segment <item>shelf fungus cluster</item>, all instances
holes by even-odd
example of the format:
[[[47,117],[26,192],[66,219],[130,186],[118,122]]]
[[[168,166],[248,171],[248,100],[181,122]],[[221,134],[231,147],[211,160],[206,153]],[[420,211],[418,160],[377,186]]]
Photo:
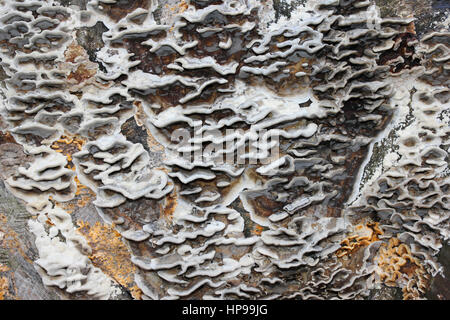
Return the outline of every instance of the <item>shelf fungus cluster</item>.
[[[286,18],[273,19],[273,12],[258,0],[211,0],[165,1],[117,0],[90,0],[84,8],[63,5],[57,0],[26,1],[0,0],[0,68],[2,79],[0,109],[0,172],[8,191],[24,203],[31,216],[28,224],[39,255],[34,265],[46,286],[55,286],[69,294],[104,299],[115,299],[126,291],[141,299],[372,299],[382,287],[397,288],[405,299],[424,299],[432,279],[444,269],[436,257],[449,240],[449,224],[450,32],[442,29],[418,38],[414,30],[414,18],[382,18],[374,0],[307,0]],[[104,261],[114,260],[112,251],[100,263],[92,248],[115,248],[94,243],[110,239],[118,246],[133,277],[114,277],[114,268]],[[96,228],[116,235],[86,237],[94,216],[101,219]],[[80,30],[95,32],[88,41],[80,36]],[[79,210],[87,222],[79,221]],[[379,148],[390,140],[391,147]]]

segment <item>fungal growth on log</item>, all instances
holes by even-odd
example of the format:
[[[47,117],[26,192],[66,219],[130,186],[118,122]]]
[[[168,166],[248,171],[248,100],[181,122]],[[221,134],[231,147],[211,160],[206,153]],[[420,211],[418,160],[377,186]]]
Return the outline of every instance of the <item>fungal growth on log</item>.
[[[450,36],[448,7],[419,7],[428,15],[388,10],[382,0],[96,0],[78,1],[46,0],[2,0],[0,10],[0,298],[53,299],[450,299],[447,254],[450,234],[449,171],[450,119]],[[31,272],[26,282],[19,270],[26,267]],[[437,13],[433,23],[425,24],[433,10]],[[28,283],[36,283],[35,292],[25,289]],[[20,285],[7,286],[13,280]]]

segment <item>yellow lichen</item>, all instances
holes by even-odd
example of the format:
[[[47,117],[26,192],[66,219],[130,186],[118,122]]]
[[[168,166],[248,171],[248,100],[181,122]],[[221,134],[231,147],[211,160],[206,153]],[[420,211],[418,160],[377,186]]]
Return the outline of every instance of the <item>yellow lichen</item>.
[[[186,2],[185,0],[181,0],[178,4],[171,7],[170,6],[166,4],[166,8],[169,8],[171,12],[182,13],[187,10],[189,6]]]
[[[142,294],[142,290],[136,285],[133,286],[129,288],[131,294],[134,299],[141,300]]]
[[[86,239],[92,250],[92,253],[89,257],[93,264],[115,280],[124,287],[127,288],[135,299],[140,299],[141,293],[139,289],[134,282],[134,274],[136,270],[134,265],[131,261],[131,255],[122,239],[121,235],[115,230],[114,225],[109,226],[98,222],[92,226],[88,223],[83,221],[76,222],[79,226],[78,230]]]
[[[13,273],[9,273],[9,274],[5,276],[1,275],[1,273],[7,272],[11,270],[6,266],[1,264],[0,264],[0,300],[14,300],[18,299],[18,298],[14,292],[16,290],[13,279],[11,278]]]
[[[86,141],[85,139],[79,136],[75,136],[63,135],[63,136],[52,144],[51,147],[53,149],[57,152],[63,153],[67,158],[68,162],[71,162],[73,153],[75,153],[81,150]]]
[[[72,155],[77,152],[81,150],[86,141],[85,139],[79,136],[74,136],[64,135],[52,144],[51,148],[58,152],[62,153],[67,158],[68,164],[65,166],[68,168],[75,171],[75,167],[72,162]],[[83,207],[96,195],[93,191],[86,186],[82,184],[76,175],[74,179],[77,187],[75,194],[75,199],[67,202],[60,202],[54,201],[57,206],[62,208],[68,212],[68,213],[72,213],[77,207]]]
[[[253,229],[252,229],[251,233],[255,235],[260,236],[262,232],[264,229],[265,228],[259,225],[255,224]]]
[[[5,300],[5,296],[8,294],[8,290],[9,286],[8,279],[5,277],[0,277],[0,300]]]
[[[169,6],[167,3],[164,8],[168,8],[171,12],[172,16],[174,14],[180,14],[187,10],[189,8],[189,4],[184,0],[181,0],[178,4],[173,6]],[[173,26],[168,30],[171,32],[173,32],[174,28],[174,26]]]
[[[355,226],[353,233],[343,240],[341,242],[341,248],[335,252],[338,257],[350,254],[354,252],[359,248],[368,246],[369,244],[379,240],[378,236],[384,233],[382,231],[379,227],[377,222],[367,222],[365,225],[361,224]]]
[[[0,238],[0,248],[5,248],[10,252],[19,253],[24,259],[30,263],[34,263],[26,254],[20,241],[17,233],[7,225],[7,218],[4,214],[0,214],[0,234],[2,235]]]
[[[408,245],[404,243],[400,243],[399,239],[395,238],[391,238],[388,244],[384,244],[380,247],[378,255],[375,260],[379,267],[377,271],[381,279],[387,286],[394,287],[398,287],[402,288],[403,296],[404,300],[417,299],[424,293],[430,278],[425,269],[418,259],[414,257]]]
[[[33,263],[26,255],[20,244],[17,233],[7,226],[7,219],[5,215],[0,214],[0,247],[7,249],[10,253],[17,252],[23,256],[29,263]],[[13,273],[10,272],[10,268],[6,265],[0,263],[0,300],[10,299],[17,299],[17,298],[14,292],[16,290],[13,279]]]
[[[181,13],[188,9],[189,5],[187,4],[185,0],[181,0],[179,4],[180,11],[179,12]]]

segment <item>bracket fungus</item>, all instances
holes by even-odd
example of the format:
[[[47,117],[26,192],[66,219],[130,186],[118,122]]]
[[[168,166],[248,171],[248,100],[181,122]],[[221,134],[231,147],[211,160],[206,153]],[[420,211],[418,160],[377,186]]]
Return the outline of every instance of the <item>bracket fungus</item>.
[[[27,1],[0,1],[0,70],[6,74],[0,89],[0,148],[21,157],[15,166],[0,154],[1,175],[9,191],[24,203],[32,215],[29,224],[39,254],[34,266],[47,286],[55,286],[70,294],[83,293],[90,298],[113,299],[125,291],[140,299],[369,299],[383,285],[402,288],[405,299],[423,299],[432,278],[443,270],[436,256],[449,238],[449,77],[450,35],[448,28],[417,37],[413,18],[382,17],[374,0],[309,0],[282,19],[269,19],[271,12],[258,0],[188,0],[160,6],[158,1],[90,0],[84,8],[63,5],[57,0]],[[101,30],[95,50],[78,37],[80,28]],[[380,156],[374,149],[389,137],[395,146]],[[123,259],[132,277],[109,265]],[[91,228],[115,234],[99,236],[92,233]],[[148,141],[155,141],[161,149],[149,148]],[[114,245],[120,257],[111,256]]]

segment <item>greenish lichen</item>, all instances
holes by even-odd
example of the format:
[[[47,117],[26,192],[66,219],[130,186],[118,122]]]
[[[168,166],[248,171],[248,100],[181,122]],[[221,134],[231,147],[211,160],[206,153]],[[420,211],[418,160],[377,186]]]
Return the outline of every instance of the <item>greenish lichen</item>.
[[[376,172],[377,168],[382,167],[383,161],[388,153],[397,151],[399,148],[397,142],[399,136],[398,131],[402,130],[407,127],[413,122],[415,118],[413,114],[413,110],[411,105],[412,101],[410,100],[408,105],[409,109],[409,113],[406,115],[404,120],[399,123],[393,128],[390,131],[387,136],[374,144],[373,149],[370,160],[368,162],[364,170],[360,184],[360,189],[371,179]],[[412,93],[411,95],[411,100],[412,99]]]
[[[438,30],[442,28],[449,29],[449,26],[443,23],[450,13],[450,7],[447,5],[434,5],[438,1],[422,0],[374,0],[380,9],[380,13],[382,17],[414,17],[415,30],[418,36],[420,36],[433,30]]]
[[[90,62],[97,63],[96,54],[104,45],[102,38],[103,33],[108,30],[102,22],[97,22],[94,26],[90,27],[83,27],[78,29],[76,34],[77,38],[77,42],[85,49],[89,57]],[[106,71],[100,62],[99,67],[102,71]]]
[[[273,0],[273,7],[275,11],[275,22],[277,22],[281,16],[286,16],[284,17],[290,18],[291,16],[292,11],[293,11],[301,5],[302,5],[307,1],[305,0],[293,0],[289,1],[283,0]]]

